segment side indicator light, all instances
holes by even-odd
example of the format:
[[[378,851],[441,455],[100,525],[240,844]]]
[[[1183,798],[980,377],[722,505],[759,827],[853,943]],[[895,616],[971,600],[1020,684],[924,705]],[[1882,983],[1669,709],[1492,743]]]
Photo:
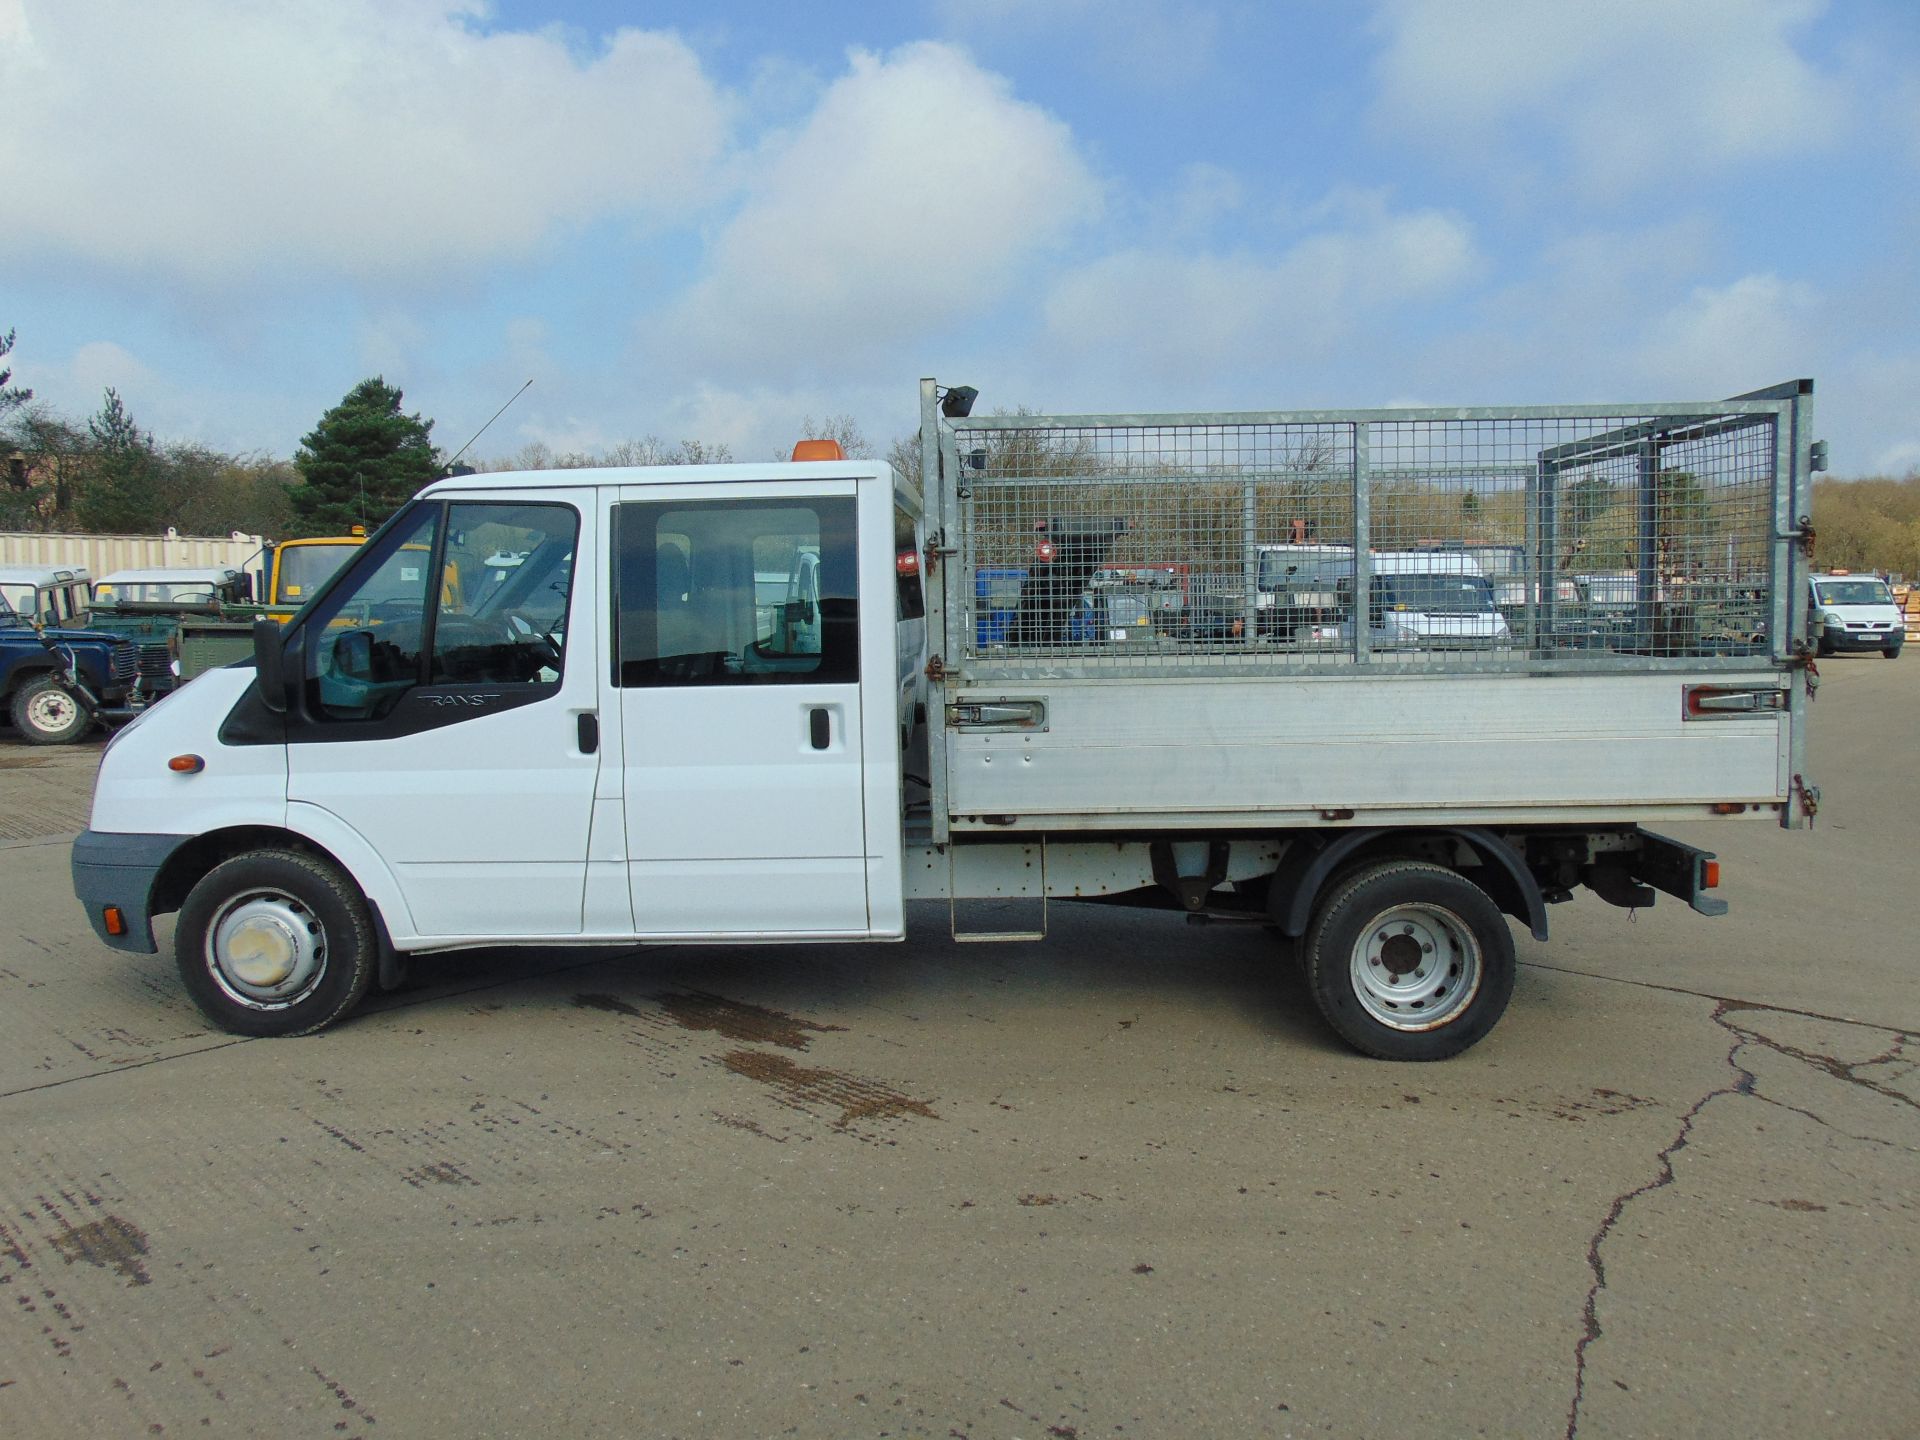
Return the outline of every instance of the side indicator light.
[[[205,760],[197,754],[183,754],[171,758],[167,763],[169,770],[181,774],[196,774],[205,769]]]
[[[1717,889],[1720,882],[1720,863],[1716,860],[1708,860],[1703,863],[1702,874],[1702,889]]]
[[[1719,815],[1732,815],[1744,813],[1748,807],[1744,803],[1734,802],[1719,802],[1713,804],[1709,807],[1712,813]]]
[[[114,936],[123,936],[127,930],[124,914],[119,907],[110,905],[103,908],[103,918],[104,926],[108,934]]]

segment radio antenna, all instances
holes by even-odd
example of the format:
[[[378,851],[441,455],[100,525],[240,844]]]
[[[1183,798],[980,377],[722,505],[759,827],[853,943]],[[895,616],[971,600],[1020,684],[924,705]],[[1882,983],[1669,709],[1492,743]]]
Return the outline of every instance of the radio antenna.
[[[484,433],[533,383],[533,379],[529,378],[500,408],[443,466],[443,474],[451,474],[455,464],[459,459]]]

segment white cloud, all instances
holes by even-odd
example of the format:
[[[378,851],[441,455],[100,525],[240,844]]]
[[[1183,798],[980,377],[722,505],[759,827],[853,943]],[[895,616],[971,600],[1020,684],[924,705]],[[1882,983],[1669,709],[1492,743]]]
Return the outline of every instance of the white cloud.
[[[1697,287],[1681,303],[1651,321],[1636,369],[1657,383],[1685,396],[1732,394],[1799,374],[1806,363],[1810,323],[1818,314],[1818,296],[1811,286],[1766,273],[1742,277],[1722,287]]]
[[[1239,369],[1249,363],[1304,359],[1329,354],[1358,326],[1390,307],[1440,300],[1470,279],[1479,267],[1473,236],[1460,217],[1433,210],[1394,214],[1381,210],[1355,224],[1311,233],[1275,256],[1248,253],[1196,255],[1134,250],[1110,255],[1065,276],[1046,301],[1046,322],[1054,344],[1067,353],[1121,355],[1138,372],[1189,378]]]
[[[244,378],[207,376],[144,348],[137,350],[111,340],[95,339],[81,343],[64,355],[39,349],[32,374],[36,399],[73,423],[82,424],[101,409],[105,388],[115,388],[136,425],[162,442],[191,441],[238,449],[260,449],[285,455],[291,448],[290,438],[309,428],[317,414],[306,414],[303,402],[255,374]]]
[[[1100,209],[1101,194],[1064,125],[1035,106],[1012,98],[1006,84],[952,47],[921,42],[884,58],[859,51],[801,128],[773,143],[748,182],[748,199],[708,246],[708,269],[653,338],[663,363],[689,363],[706,372],[766,376],[795,365],[814,372],[933,329],[996,299],[1036,256],[1051,249]]]
[[[85,343],[77,349],[67,366],[67,388],[95,397],[96,402],[110,386],[127,399],[134,393],[151,388],[157,378],[152,370],[119,344],[103,340]]]
[[[7,95],[9,141],[0,155],[0,189],[10,197],[0,256],[75,255],[107,266],[212,287],[262,272],[430,278],[532,253],[556,231],[609,215],[656,217],[702,198],[725,146],[729,109],[690,50],[675,36],[623,28],[584,58],[555,33],[482,33],[475,0],[344,0],[263,6],[248,0],[30,0],[23,6],[0,0],[0,89]]]
[[[1796,48],[1795,38],[1826,10],[1825,0],[1608,0],[1604,4],[1536,0],[1381,0],[1374,28],[1385,44],[1377,65],[1376,120],[1395,137],[1438,148],[1495,173],[1514,164],[1526,140],[1545,134],[1565,148],[1543,167],[1566,187],[1611,192],[1671,183],[1730,162],[1775,159],[1824,143],[1840,130],[1850,99],[1837,78],[1821,71]]]

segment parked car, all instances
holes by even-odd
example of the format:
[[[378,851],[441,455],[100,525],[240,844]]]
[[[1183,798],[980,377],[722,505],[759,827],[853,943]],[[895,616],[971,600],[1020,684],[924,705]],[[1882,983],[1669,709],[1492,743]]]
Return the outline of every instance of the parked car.
[[[142,694],[150,699],[172,692],[179,675],[179,630],[184,616],[223,617],[234,607],[252,603],[252,578],[236,567],[143,568],[118,571],[94,583],[90,627],[126,637],[139,646],[139,681]]]
[[[91,604],[91,576],[84,567],[0,566],[0,592],[17,616],[42,625],[71,624],[85,619]]]
[[[33,744],[71,743],[82,738],[98,719],[130,717],[136,696],[137,658],[135,644],[119,636],[83,629],[40,626],[19,614],[0,591],[0,701],[21,739]]]

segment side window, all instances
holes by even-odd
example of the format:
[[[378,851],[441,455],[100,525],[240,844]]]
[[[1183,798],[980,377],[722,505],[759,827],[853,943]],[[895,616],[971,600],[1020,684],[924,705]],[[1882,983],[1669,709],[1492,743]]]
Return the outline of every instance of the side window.
[[[309,710],[315,717],[333,720],[381,719],[419,681],[431,569],[442,507],[427,503],[392,528],[361,556],[354,572],[308,614],[304,627]]]
[[[790,500],[626,503],[615,508],[619,685],[631,687],[733,684],[857,683],[859,677],[855,507],[851,497]]]
[[[389,714],[408,691],[420,685],[555,686],[562,677],[578,518],[565,504],[464,503],[422,505],[358,555],[346,580],[320,600],[304,621],[310,713],[327,720],[377,720]]]
[[[565,638],[578,521],[572,508],[554,504],[454,504],[450,506],[433,633],[429,684],[517,685],[558,683],[564,668]]]

